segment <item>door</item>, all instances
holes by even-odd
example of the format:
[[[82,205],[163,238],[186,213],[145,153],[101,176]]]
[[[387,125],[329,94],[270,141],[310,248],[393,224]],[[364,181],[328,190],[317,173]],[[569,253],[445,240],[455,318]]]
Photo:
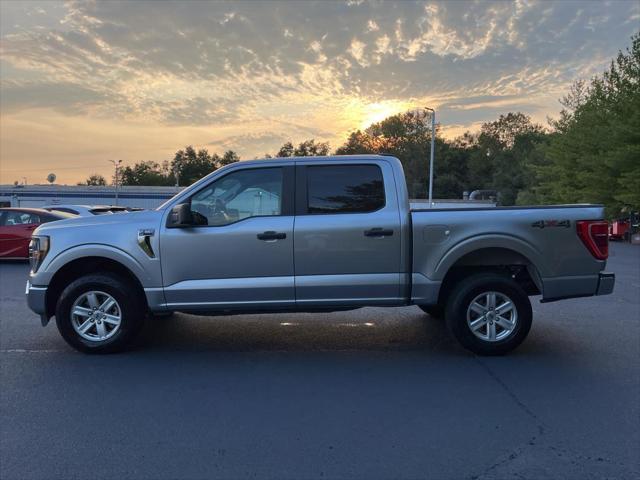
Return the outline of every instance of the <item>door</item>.
[[[392,169],[386,162],[372,163],[312,165],[298,164],[296,175],[296,217],[294,237],[295,241],[296,297],[298,308],[307,306],[400,304],[401,238],[399,211]]]
[[[214,180],[190,197],[189,202],[196,225],[185,228],[162,228],[160,244],[164,291],[168,307],[174,309],[200,309],[205,310],[282,308],[295,305],[293,257],[293,198],[294,166],[278,167],[240,168]]]
[[[0,257],[9,258],[28,258],[28,247],[32,233],[40,224],[40,219],[38,215],[29,212],[16,210],[5,210],[0,213]]]

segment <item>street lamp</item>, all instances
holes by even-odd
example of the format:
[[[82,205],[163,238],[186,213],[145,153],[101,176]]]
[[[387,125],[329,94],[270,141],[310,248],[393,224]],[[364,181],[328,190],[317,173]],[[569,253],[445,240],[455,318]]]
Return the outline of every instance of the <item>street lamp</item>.
[[[429,176],[429,190],[428,194],[429,208],[433,207],[433,180],[434,164],[435,142],[435,110],[426,106],[425,109],[431,112],[431,142],[430,153]]]
[[[175,179],[175,187],[178,188],[179,186],[179,175],[180,173],[179,168],[180,167],[176,166],[173,171]]]
[[[115,171],[114,179],[115,187],[115,205],[118,205],[118,188],[119,172],[119,168],[122,162],[122,160],[107,160],[110,162],[114,165]]]

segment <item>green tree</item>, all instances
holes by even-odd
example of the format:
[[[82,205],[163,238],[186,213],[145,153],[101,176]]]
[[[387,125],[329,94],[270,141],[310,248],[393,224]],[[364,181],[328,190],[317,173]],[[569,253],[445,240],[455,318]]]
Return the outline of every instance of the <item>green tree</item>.
[[[586,86],[577,82],[562,102],[564,107],[559,120],[552,123],[556,131],[547,150],[548,162],[537,169],[539,184],[531,189],[536,197],[545,203],[568,202],[594,202],[606,204],[608,215],[614,215],[624,208],[639,209],[640,203],[640,32],[632,37],[632,45],[624,52],[620,52],[607,71],[595,78]]]
[[[229,164],[237,162],[241,159],[240,158],[237,153],[232,150],[229,150],[224,153],[222,157],[217,160],[218,165],[221,166],[229,165]]]
[[[78,183],[78,185],[97,186],[105,186],[106,184],[106,180],[102,175],[98,174],[92,174],[83,182]]]
[[[274,156],[277,157],[289,157],[293,156],[294,148],[292,143],[290,142],[286,142],[279,150]]]
[[[125,185],[164,186],[171,184],[168,176],[167,165],[162,166],[156,162],[150,161],[143,161],[137,163],[132,166],[127,166],[120,170],[120,184]]]
[[[211,154],[205,149],[196,150],[190,145],[176,152],[172,161],[165,161],[160,164],[153,161],[143,161],[123,168],[120,172],[121,185],[137,185],[158,186],[189,185],[202,178],[222,166],[239,161],[239,156],[233,150],[228,150],[222,157],[217,154]]]
[[[294,156],[324,156],[329,155],[330,147],[328,142],[320,142],[316,143],[315,139],[311,139],[300,143],[294,151]]]
[[[514,205],[520,192],[530,186],[528,171],[529,155],[546,136],[543,127],[532,122],[530,117],[520,112],[511,112],[504,115],[500,115],[499,119],[482,125],[480,133],[477,138],[477,148],[470,152],[469,161],[469,177],[475,185],[471,189],[492,189],[498,191],[500,203],[506,205]]]
[[[220,160],[217,155],[211,156],[205,148],[197,151],[191,146],[187,146],[184,150],[178,150],[175,155],[170,167],[172,176],[176,179],[176,184],[181,185],[189,185],[209,174],[217,169],[216,163]]]
[[[281,146],[277,153],[273,156],[278,157],[289,157],[298,156],[302,157],[309,156],[324,156],[330,154],[330,147],[328,142],[316,142],[315,139],[311,139],[301,142],[296,148],[291,142],[287,142]],[[269,154],[266,158],[272,158]]]

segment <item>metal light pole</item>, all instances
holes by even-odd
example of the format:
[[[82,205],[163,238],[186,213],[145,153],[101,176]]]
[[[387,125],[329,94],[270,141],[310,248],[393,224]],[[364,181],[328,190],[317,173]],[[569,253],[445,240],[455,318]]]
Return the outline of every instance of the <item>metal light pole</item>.
[[[433,205],[433,180],[434,164],[435,142],[435,110],[426,106],[425,109],[431,112],[431,142],[430,153],[429,176],[429,191],[428,195],[429,207],[430,209]]]
[[[180,168],[176,167],[173,172],[174,174],[175,179],[176,183],[175,182],[175,187],[179,187],[179,169]]]
[[[115,171],[114,181],[115,185],[115,205],[118,205],[118,192],[119,168],[122,162],[122,160],[108,160],[114,165]]]

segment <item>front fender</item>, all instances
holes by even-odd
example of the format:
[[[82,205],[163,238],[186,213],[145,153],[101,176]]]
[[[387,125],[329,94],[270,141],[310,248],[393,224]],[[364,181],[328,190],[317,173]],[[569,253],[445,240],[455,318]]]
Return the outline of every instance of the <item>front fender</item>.
[[[87,257],[100,257],[110,259],[123,265],[133,273],[144,287],[155,287],[160,286],[153,278],[151,274],[139,261],[126,251],[117,248],[109,245],[99,244],[83,244],[59,252],[35,274],[31,278],[32,284],[37,285],[44,286],[48,285],[52,278],[62,267],[75,260]]]

